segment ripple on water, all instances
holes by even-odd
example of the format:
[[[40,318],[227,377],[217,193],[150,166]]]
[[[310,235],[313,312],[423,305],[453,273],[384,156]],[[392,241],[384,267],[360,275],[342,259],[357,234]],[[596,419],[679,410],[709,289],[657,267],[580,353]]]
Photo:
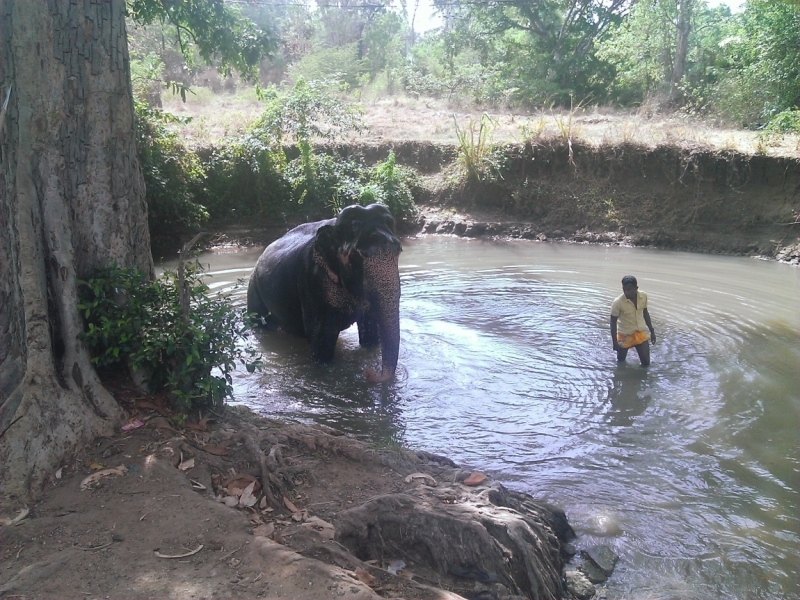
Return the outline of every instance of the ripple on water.
[[[379,365],[380,351],[359,349],[355,328],[342,334],[334,364],[325,368],[311,364],[307,342],[277,332],[257,335],[268,368],[260,375],[236,374],[236,399],[273,414],[326,423],[371,440],[392,440],[443,454],[565,508],[583,546],[598,541],[612,545],[622,558],[606,589],[609,598],[799,598],[800,462],[800,327],[798,269],[744,259],[636,249],[443,238],[408,240],[401,258],[401,349],[397,383],[387,386],[367,386],[360,373],[365,365]],[[659,339],[650,369],[641,369],[633,351],[624,366],[615,365],[607,319],[612,299],[621,293],[619,279],[626,273],[635,274],[648,297]],[[216,289],[230,291],[236,278],[249,272],[259,252],[210,258]],[[231,291],[243,305],[245,289]]]

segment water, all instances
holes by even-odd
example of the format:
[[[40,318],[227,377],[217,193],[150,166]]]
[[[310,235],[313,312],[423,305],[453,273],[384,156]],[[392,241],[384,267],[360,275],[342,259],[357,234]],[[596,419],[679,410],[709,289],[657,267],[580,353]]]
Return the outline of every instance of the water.
[[[268,367],[263,374],[237,374],[235,400],[265,413],[324,423],[373,441],[394,441],[448,456],[461,464],[480,469],[506,484],[564,508],[583,546],[596,542],[611,545],[622,558],[606,587],[607,598],[677,599],[712,598],[800,598],[800,428],[800,270],[785,265],[742,258],[614,247],[424,237],[405,241],[401,261],[401,351],[397,382],[388,386],[367,386],[360,373],[365,365],[380,367],[380,351],[359,349],[355,327],[342,334],[333,366],[313,366],[306,341],[275,332],[257,334]],[[634,351],[623,366],[616,366],[608,325],[611,300],[621,292],[620,278],[629,273],[638,276],[640,289],[648,293],[651,314],[658,337],[649,370],[640,368]],[[237,277],[247,277],[260,251],[208,255],[215,285],[224,290]],[[245,288],[232,293],[244,303]]]

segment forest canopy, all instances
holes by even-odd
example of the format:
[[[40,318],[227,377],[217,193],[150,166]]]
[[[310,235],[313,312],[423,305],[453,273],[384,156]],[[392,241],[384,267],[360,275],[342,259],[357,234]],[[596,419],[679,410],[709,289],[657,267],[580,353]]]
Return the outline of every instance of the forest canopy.
[[[776,122],[791,129],[796,124],[800,99],[800,4],[795,0],[746,0],[737,13],[726,6],[702,0],[430,0],[441,26],[420,32],[419,0],[335,0],[312,3],[272,0],[155,3],[128,0],[135,85],[157,92],[158,87],[210,86],[220,93],[247,80],[260,86],[293,85],[299,80],[337,80],[342,89],[353,94],[403,94],[444,99],[455,104],[513,109],[588,104],[628,108],[646,105],[654,109],[679,110],[755,129]],[[192,19],[215,24],[195,37],[186,32],[198,30]],[[216,10],[220,14],[204,15],[202,10]],[[217,70],[208,71],[209,60]]]

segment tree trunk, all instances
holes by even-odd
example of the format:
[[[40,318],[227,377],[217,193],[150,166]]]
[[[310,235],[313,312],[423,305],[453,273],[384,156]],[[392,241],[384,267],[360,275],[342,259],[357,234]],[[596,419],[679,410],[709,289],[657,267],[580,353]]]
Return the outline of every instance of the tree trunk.
[[[686,58],[688,51],[688,43],[691,26],[691,16],[693,0],[679,0],[678,7],[678,17],[676,29],[676,39],[675,52],[672,69],[669,94],[669,104],[676,104],[680,95],[680,90],[679,85],[685,73]]]
[[[66,455],[98,434],[109,434],[124,416],[121,408],[101,384],[78,336],[83,327],[77,306],[77,280],[89,276],[94,268],[113,262],[152,274],[144,185],[136,153],[124,0],[4,0],[0,6],[0,84],[3,93],[13,85],[5,126],[0,133],[0,425],[0,495],[20,503],[35,494]]]

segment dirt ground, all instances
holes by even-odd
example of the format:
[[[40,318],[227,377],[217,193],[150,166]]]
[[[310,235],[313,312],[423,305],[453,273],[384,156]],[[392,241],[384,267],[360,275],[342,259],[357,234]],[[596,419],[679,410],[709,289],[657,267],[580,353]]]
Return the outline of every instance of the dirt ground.
[[[466,598],[520,598],[496,593],[475,580],[438,574],[399,551],[364,563],[332,539],[339,513],[385,494],[415,494],[426,485],[419,472],[430,473],[441,481],[454,472],[441,457],[399,449],[379,451],[322,426],[307,426],[261,418],[242,408],[227,408],[223,414],[210,413],[178,428],[161,398],[140,396],[132,387],[117,382],[109,387],[130,413],[129,425],[112,438],[99,439],[52,474],[41,500],[20,513],[0,509],[6,524],[0,527],[0,597],[32,599],[69,598],[150,598],[155,599],[246,598],[348,599],[402,598],[422,600]],[[256,437],[273,450],[267,459],[281,464],[283,494],[268,499],[255,481],[264,473],[252,451]],[[397,572],[397,561],[405,559],[405,566]],[[23,516],[22,520],[12,525],[7,521]],[[467,487],[451,481],[452,489]]]
[[[788,135],[765,142],[756,131],[748,131],[682,114],[663,114],[645,107],[630,111],[621,111],[605,107],[587,106],[573,110],[546,109],[525,111],[502,111],[498,109],[467,108],[450,104],[443,100],[394,96],[377,98],[363,98],[361,102],[366,129],[349,137],[346,142],[357,144],[371,144],[389,141],[431,142],[438,144],[457,144],[456,123],[462,131],[469,131],[471,122],[478,128],[484,115],[490,118],[486,125],[493,143],[521,143],[529,139],[543,141],[568,138],[597,147],[624,144],[634,144],[652,148],[663,145],[685,148],[708,148],[720,151],[735,151],[747,155],[763,154],[769,156],[800,157],[800,136]],[[163,109],[176,115],[193,117],[188,124],[179,126],[181,137],[192,146],[200,147],[245,130],[264,109],[250,89],[234,94],[211,94],[209,90],[200,87],[195,95],[189,94],[185,103],[177,96],[164,96]]]

